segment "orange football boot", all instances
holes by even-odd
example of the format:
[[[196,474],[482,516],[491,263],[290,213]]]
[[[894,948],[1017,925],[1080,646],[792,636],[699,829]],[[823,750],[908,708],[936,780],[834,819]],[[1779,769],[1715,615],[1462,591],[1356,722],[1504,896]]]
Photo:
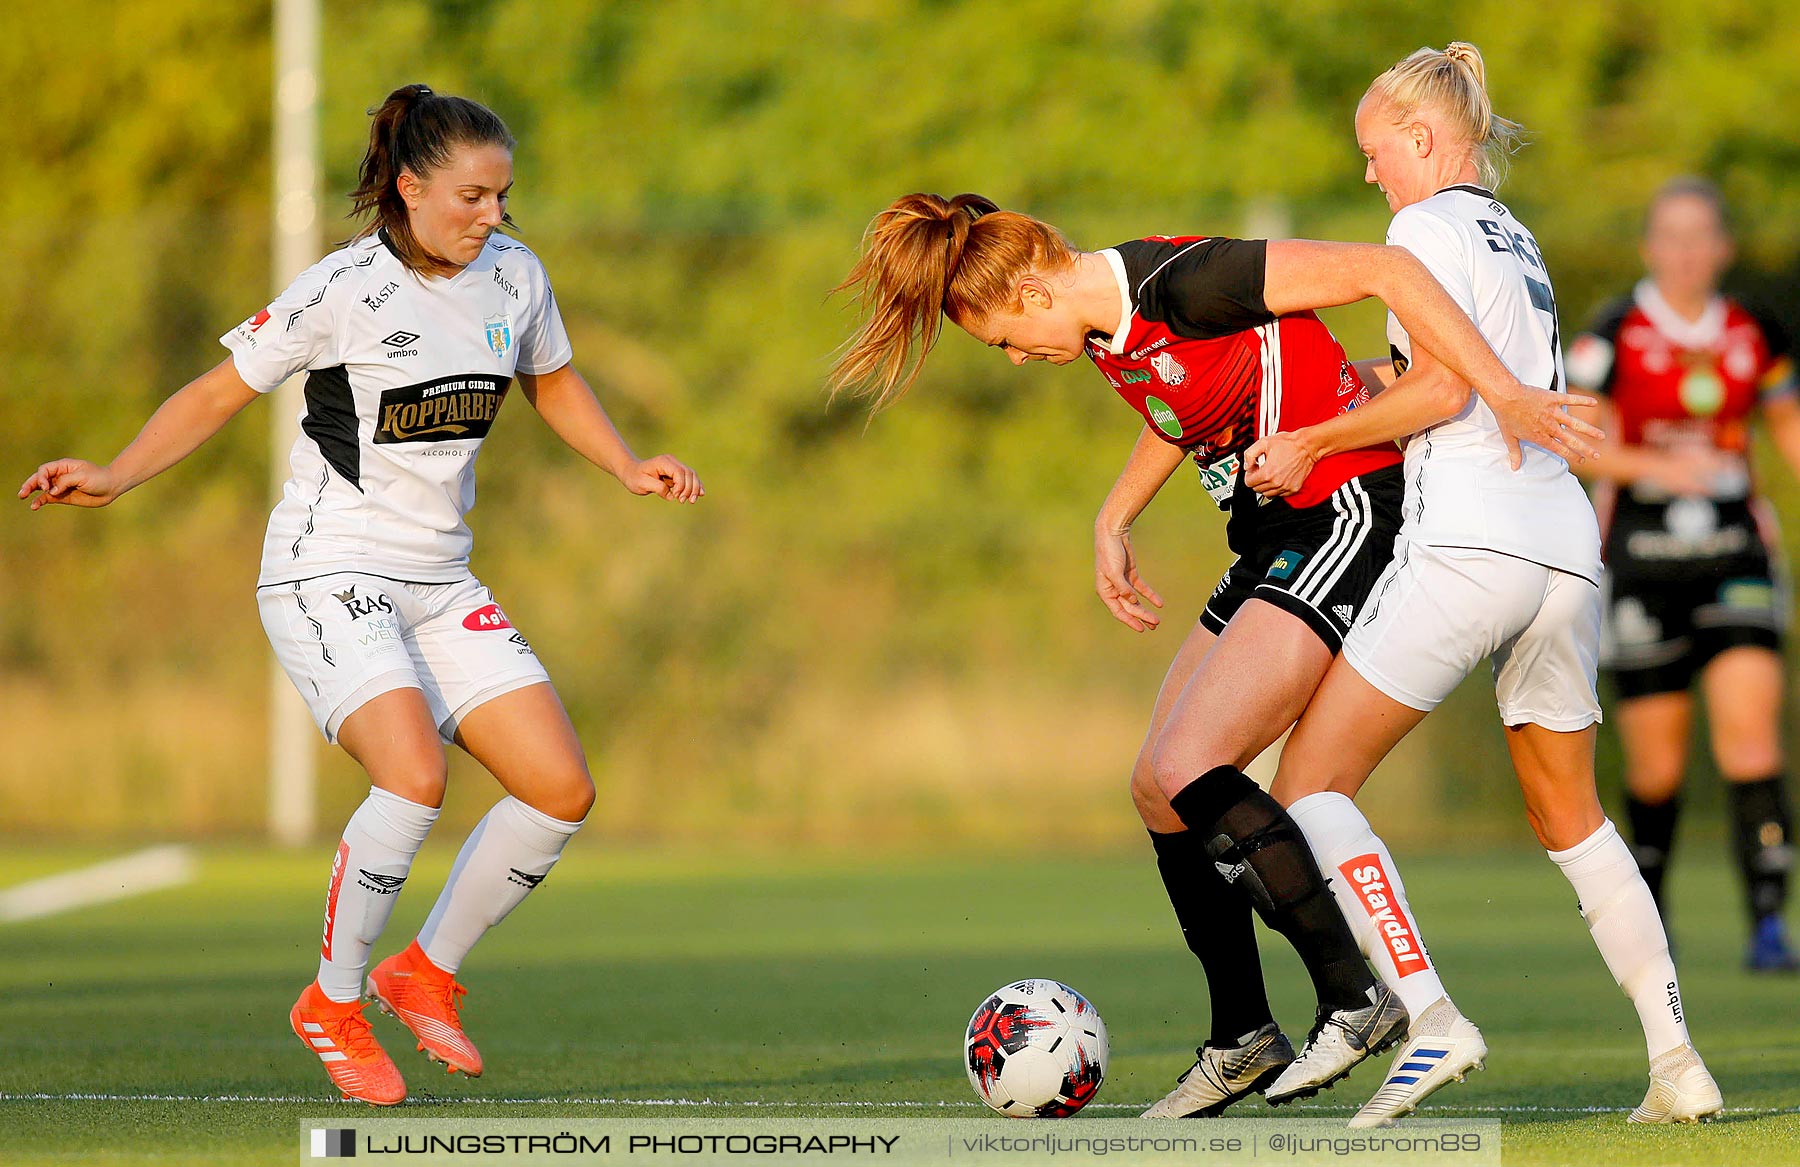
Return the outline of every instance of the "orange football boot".
[[[382,1012],[399,1018],[418,1040],[418,1049],[453,1073],[460,1071],[472,1079],[484,1072],[481,1055],[462,1029],[457,1006],[467,989],[455,981],[454,976],[431,963],[415,940],[405,951],[380,963],[369,973],[366,996],[375,1000]]]
[[[392,1106],[406,1099],[407,1089],[398,1068],[372,1034],[370,1024],[363,1014],[364,1002],[338,1003],[328,998],[315,981],[305,989],[289,1014],[293,1031],[322,1062],[332,1082],[345,1097],[378,1106]]]

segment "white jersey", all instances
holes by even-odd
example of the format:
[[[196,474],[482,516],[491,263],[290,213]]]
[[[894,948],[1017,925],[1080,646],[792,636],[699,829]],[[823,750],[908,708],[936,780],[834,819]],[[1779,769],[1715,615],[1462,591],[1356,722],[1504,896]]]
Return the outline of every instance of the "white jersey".
[[[516,372],[548,373],[568,363],[572,351],[544,269],[526,245],[496,233],[475,260],[452,278],[421,277],[406,269],[378,233],[330,255],[302,274],[268,307],[221,338],[244,381],[267,393],[301,370],[307,370],[301,432],[290,453],[292,473],[269,520],[258,586],[353,571],[428,584],[466,577],[472,536],[463,518],[475,502],[474,462]]]
[[[1421,545],[1490,549],[1600,581],[1600,538],[1594,508],[1563,458],[1536,445],[1524,444],[1522,469],[1513,471],[1493,411],[1473,392],[1461,412],[1413,437],[1405,452],[1407,491],[1403,536]],[[1458,184],[1395,214],[1386,242],[1403,247],[1419,258],[1473,322],[1510,370],[1524,384],[1562,391],[1564,384],[1559,329],[1551,284],[1534,238],[1488,190]],[[1387,331],[1399,369],[1411,360],[1410,339],[1390,312]]]

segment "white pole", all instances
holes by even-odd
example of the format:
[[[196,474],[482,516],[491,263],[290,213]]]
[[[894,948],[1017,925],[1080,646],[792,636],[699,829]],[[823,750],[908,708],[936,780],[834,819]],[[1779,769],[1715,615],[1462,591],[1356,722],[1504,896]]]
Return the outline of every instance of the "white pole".
[[[275,295],[319,258],[321,228],[317,194],[319,173],[317,119],[319,32],[319,0],[275,0],[273,144],[274,173],[272,281]],[[274,841],[287,847],[307,843],[315,833],[317,737],[308,710],[279,666],[272,663],[269,684],[271,724],[269,738],[269,831]],[[289,452],[297,436],[304,374],[280,386],[271,400],[271,481],[277,498],[287,477]]]
[[[1260,239],[1283,240],[1292,237],[1292,210],[1287,201],[1279,196],[1255,198],[1247,206],[1244,217],[1245,227],[1243,237],[1247,239]]]

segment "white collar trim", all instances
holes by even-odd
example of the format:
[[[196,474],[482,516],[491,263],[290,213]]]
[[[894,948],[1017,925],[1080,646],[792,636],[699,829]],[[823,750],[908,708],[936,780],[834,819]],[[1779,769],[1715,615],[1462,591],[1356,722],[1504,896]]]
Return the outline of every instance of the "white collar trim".
[[[1098,253],[1106,259],[1116,279],[1122,302],[1120,322],[1108,341],[1103,346],[1110,355],[1119,356],[1123,354],[1128,340],[1134,306],[1127,275],[1122,258],[1116,249],[1107,248]]]
[[[1670,306],[1651,279],[1644,279],[1634,287],[1634,301],[1660,332],[1685,349],[1715,349],[1723,338],[1727,312],[1725,300],[1717,294],[1712,296],[1698,320],[1689,321]]]

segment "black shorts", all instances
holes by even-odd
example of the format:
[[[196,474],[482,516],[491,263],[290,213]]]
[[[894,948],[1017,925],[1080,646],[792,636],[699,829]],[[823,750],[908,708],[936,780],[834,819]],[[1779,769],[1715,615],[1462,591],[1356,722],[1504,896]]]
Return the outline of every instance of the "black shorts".
[[[1780,651],[1788,606],[1785,574],[1778,553],[1772,553],[1761,524],[1748,503],[1716,504],[1710,516],[1691,507],[1689,518],[1670,518],[1668,505],[1644,505],[1622,500],[1607,535],[1608,590],[1604,663],[1621,699],[1687,690],[1696,674],[1726,649],[1748,645]],[[1698,522],[1695,516],[1712,518],[1711,525]]]
[[[1200,624],[1217,635],[1249,598],[1261,599],[1302,619],[1335,654],[1377,580],[1392,558],[1393,544],[1400,527],[1404,485],[1403,468],[1396,464],[1347,481],[1324,503],[1297,509],[1280,500],[1258,503],[1255,493],[1240,488],[1234,497],[1227,538],[1239,557],[1217,584],[1200,617]]]

